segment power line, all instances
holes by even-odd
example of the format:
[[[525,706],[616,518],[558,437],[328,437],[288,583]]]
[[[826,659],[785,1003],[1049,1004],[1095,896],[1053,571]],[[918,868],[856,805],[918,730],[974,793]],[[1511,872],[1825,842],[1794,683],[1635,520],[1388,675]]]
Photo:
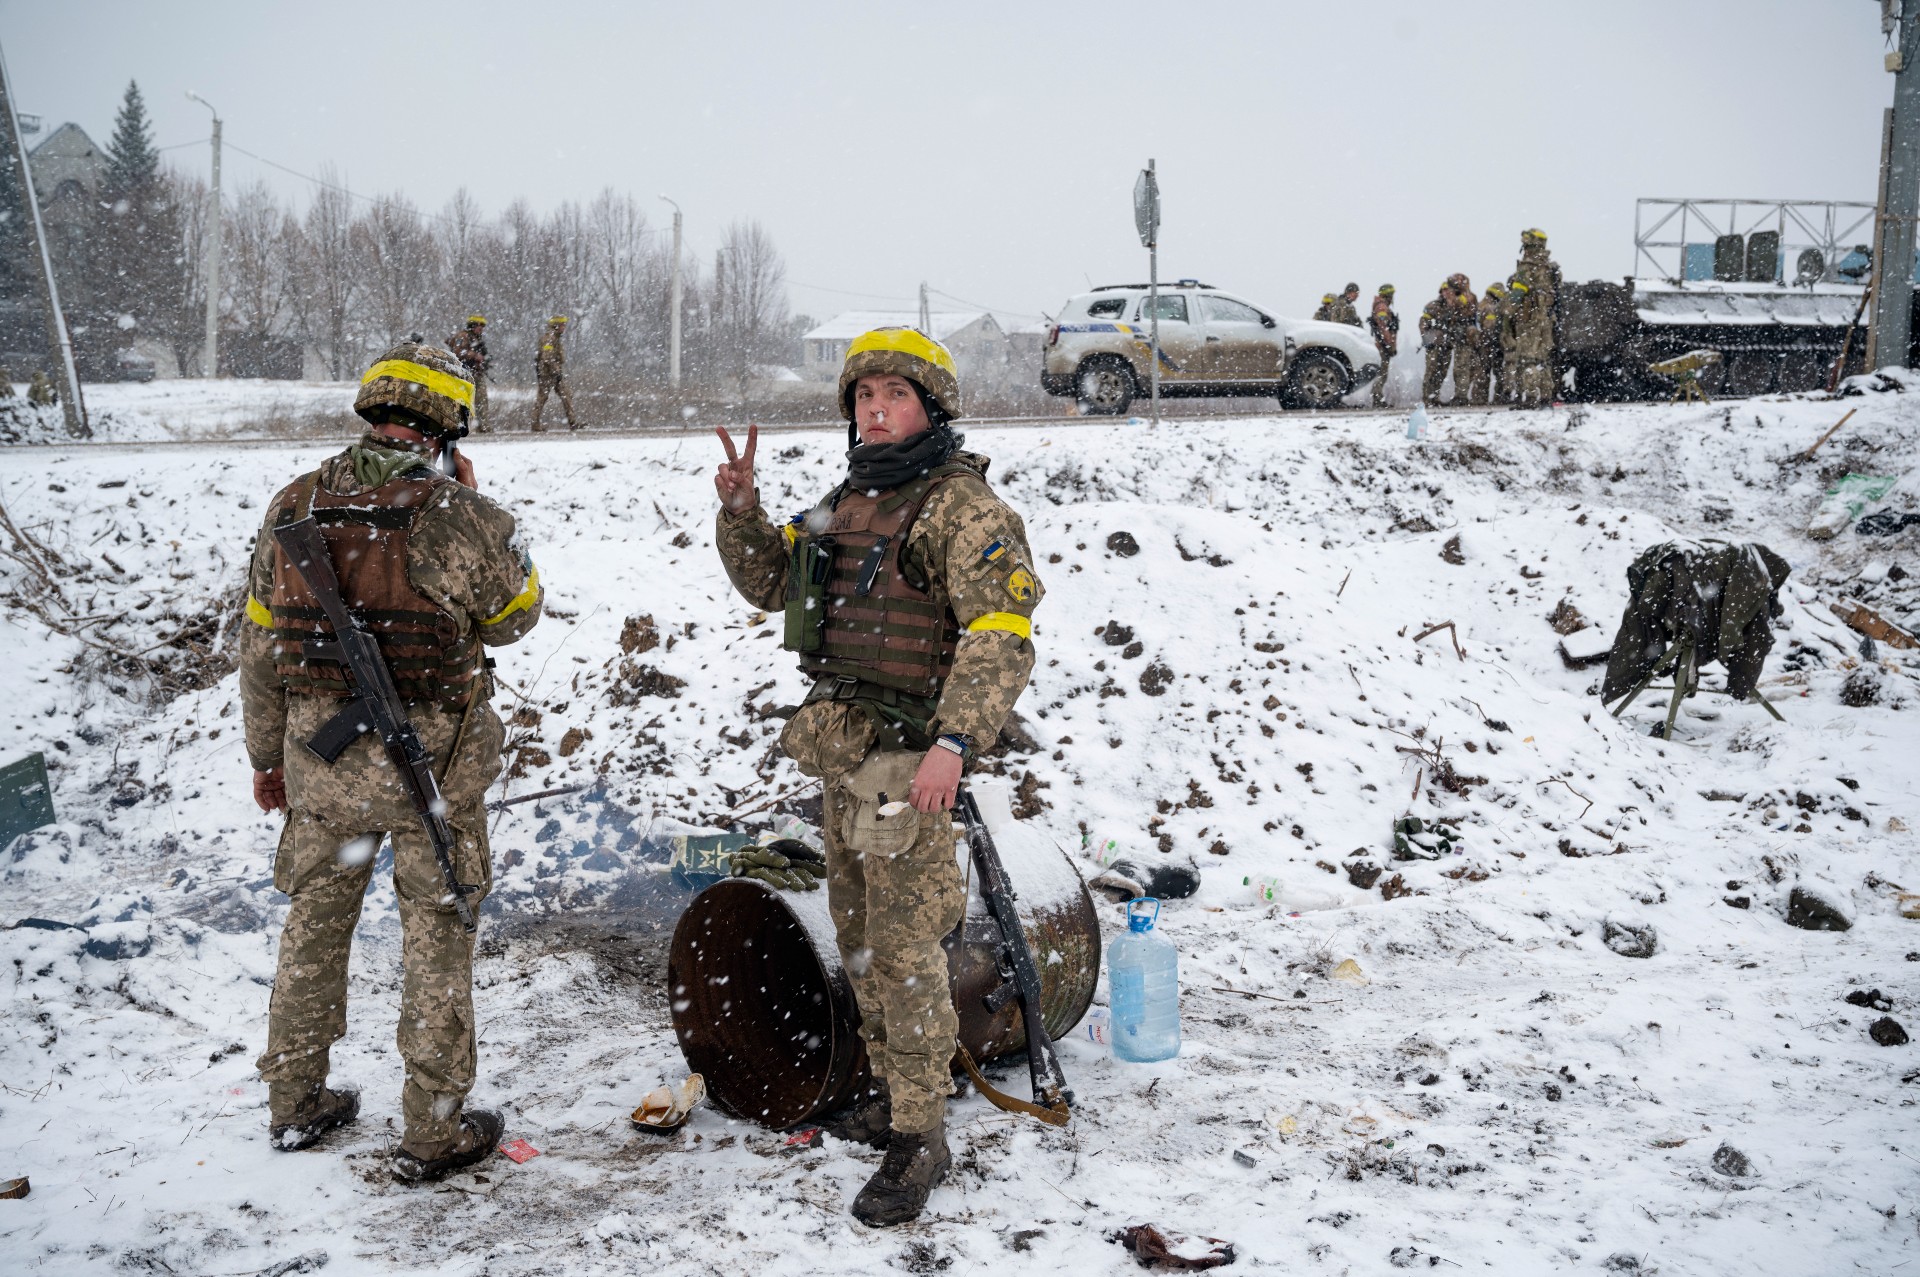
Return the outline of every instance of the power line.
[[[800,281],[790,279],[786,282],[792,286],[817,291],[872,300],[877,300],[917,304],[918,298],[874,294],[810,284]]]
[[[963,299],[945,291],[929,287],[928,292],[979,310],[1033,319],[1046,319],[1045,315],[1029,312],[1024,312],[1013,309],[987,305]]]
[[[163,152],[195,146],[206,145],[212,139],[208,137],[193,141],[154,148],[158,152]]]

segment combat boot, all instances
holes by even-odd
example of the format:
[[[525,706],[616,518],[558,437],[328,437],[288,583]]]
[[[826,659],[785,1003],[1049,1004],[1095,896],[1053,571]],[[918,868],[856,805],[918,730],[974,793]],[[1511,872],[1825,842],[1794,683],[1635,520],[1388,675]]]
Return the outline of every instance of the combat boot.
[[[883,1149],[890,1143],[892,1111],[889,1089],[885,1080],[877,1078],[870,1082],[869,1089],[846,1110],[823,1124],[826,1131],[837,1138]]]
[[[270,1141],[280,1151],[298,1151],[312,1146],[327,1132],[356,1120],[360,1102],[359,1091],[352,1089],[334,1090],[317,1083],[285,1121],[275,1121],[270,1126]]]
[[[391,1170],[394,1180],[409,1183],[420,1183],[438,1179],[454,1171],[480,1162],[492,1153],[504,1132],[504,1119],[498,1111],[472,1108],[463,1114],[460,1128],[455,1137],[437,1149],[410,1151],[404,1143],[392,1158]]]
[[[951,1163],[944,1122],[926,1133],[893,1132],[882,1165],[855,1199],[851,1213],[864,1224],[880,1227],[902,1224],[920,1217],[933,1188],[942,1181]]]

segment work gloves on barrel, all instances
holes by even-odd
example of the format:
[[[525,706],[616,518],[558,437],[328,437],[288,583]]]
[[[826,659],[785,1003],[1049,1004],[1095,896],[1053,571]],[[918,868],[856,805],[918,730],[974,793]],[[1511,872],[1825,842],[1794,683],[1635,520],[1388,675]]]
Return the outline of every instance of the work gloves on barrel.
[[[824,854],[795,839],[779,839],[767,844],[747,848],[730,855],[731,876],[753,878],[779,889],[805,891],[817,890],[826,873]]]

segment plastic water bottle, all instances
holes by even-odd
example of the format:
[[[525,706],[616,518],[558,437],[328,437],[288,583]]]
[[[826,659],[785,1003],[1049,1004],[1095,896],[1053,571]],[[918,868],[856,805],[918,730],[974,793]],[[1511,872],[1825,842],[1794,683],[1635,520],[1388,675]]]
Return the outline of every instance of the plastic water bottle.
[[[1174,1058],[1180,1047],[1178,1008],[1178,960],[1175,945],[1154,929],[1161,902],[1149,896],[1131,900],[1127,906],[1128,930],[1112,940],[1108,953],[1111,1046],[1116,1057],[1131,1062],[1150,1062]]]
[[[1111,1046],[1111,1023],[1109,1007],[1095,1006],[1089,1010],[1078,1031],[1091,1042],[1100,1045]]]
[[[1429,419],[1424,404],[1417,404],[1411,413],[1408,424],[1406,437],[1410,440],[1425,440],[1428,431]]]

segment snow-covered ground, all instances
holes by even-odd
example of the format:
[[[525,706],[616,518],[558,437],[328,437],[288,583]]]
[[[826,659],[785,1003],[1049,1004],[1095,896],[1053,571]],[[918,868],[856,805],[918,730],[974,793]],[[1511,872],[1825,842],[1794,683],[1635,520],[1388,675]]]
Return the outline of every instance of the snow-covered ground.
[[[483,486],[521,518],[549,589],[546,622],[500,659],[518,759],[503,796],[604,780],[594,791],[503,810],[478,976],[479,1089],[544,1156],[409,1190],[384,1177],[398,1112],[398,929],[390,883],[375,879],[356,953],[351,1027],[334,1072],[366,1088],[361,1124],[298,1156],[268,1149],[258,1054],[283,903],[268,879],[277,824],[251,806],[233,678],[145,711],[136,685],[64,677],[78,647],[8,613],[0,760],[47,749],[61,823],[16,842],[0,867],[0,917],[58,919],[88,930],[7,930],[6,1034],[0,1036],[0,1176],[31,1175],[32,1196],[0,1205],[0,1246],[12,1271],[249,1273],[322,1249],[332,1272],[1130,1272],[1110,1233],[1137,1221],[1232,1240],[1242,1267],[1337,1274],[1435,1266],[1505,1273],[1888,1274],[1920,1254],[1915,1048],[1877,1046],[1849,992],[1877,988],[1913,1028],[1920,925],[1900,915],[1901,892],[1918,891],[1915,654],[1880,647],[1870,670],[1826,604],[1856,596],[1911,624],[1915,534],[1812,542],[1800,532],[1834,472],[1905,473],[1920,454],[1920,408],[1910,393],[1859,398],[1448,415],[1417,445],[1397,415],[975,431],[1001,492],[1024,512],[1048,593],[1035,624],[1041,664],[1020,709],[1041,749],[1005,765],[1045,806],[1034,822],[1068,848],[1115,839],[1129,857],[1194,859],[1203,888],[1164,912],[1182,957],[1184,1051],[1166,1066],[1125,1066],[1086,1040],[1064,1045],[1079,1110],[1060,1132],[959,1099],[954,1172],[919,1225],[872,1232],[846,1214],[879,1155],[832,1141],[808,1151],[704,1109],[670,1142],[631,1132],[626,1116],[647,1089],[684,1073],[664,1004],[662,891],[634,845],[655,821],[704,823],[799,787],[762,712],[802,686],[770,623],[732,597],[711,550],[711,439],[517,441],[472,448]],[[234,590],[265,498],[324,448],[0,451],[0,494],[15,521],[70,555],[113,558],[90,608],[155,615],[154,637]],[[1563,599],[1611,633],[1635,553],[1673,535],[1763,540],[1796,564],[1765,687],[1787,719],[1703,695],[1666,743],[1648,736],[1660,693],[1615,722],[1591,694],[1600,671],[1566,669],[1547,617]],[[835,478],[837,430],[763,439],[762,494],[782,512],[809,502]],[[1407,813],[1459,822],[1459,853],[1434,862],[1393,859],[1391,825]],[[1828,896],[1855,920],[1848,932],[1800,931],[1782,918],[1796,884]],[[1860,411],[1811,464],[1791,461],[1850,406]],[[623,653],[627,619],[648,616],[663,642]],[[1623,957],[1625,926],[1657,937],[1651,958]],[[1842,704],[1849,677],[1878,703]]]

